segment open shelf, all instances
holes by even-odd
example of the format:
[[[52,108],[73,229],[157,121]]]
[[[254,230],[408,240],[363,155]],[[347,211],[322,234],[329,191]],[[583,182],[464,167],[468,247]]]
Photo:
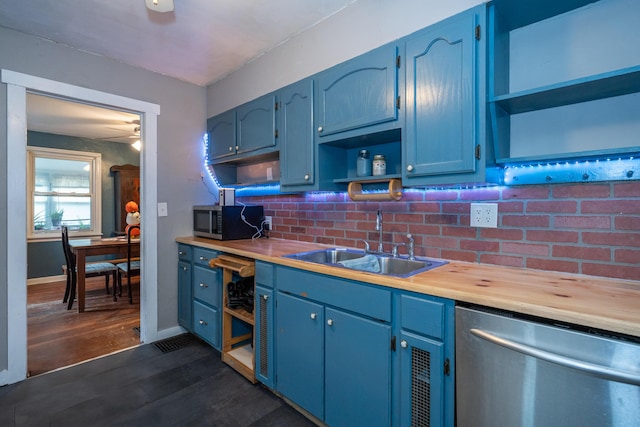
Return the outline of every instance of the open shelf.
[[[255,274],[255,261],[248,259],[226,255],[220,255],[210,261],[210,266],[223,269],[222,351],[222,360],[250,381],[256,384],[255,371],[255,360],[253,348],[254,336],[253,332],[255,323],[254,314],[242,308],[228,308],[228,294],[227,290],[228,284],[234,280],[234,274],[242,278],[252,278]],[[250,332],[234,336],[233,319],[235,318],[250,326]]]
[[[497,96],[492,100],[508,114],[515,114],[573,104],[629,94],[640,91],[640,65],[623,69],[559,83],[529,90]]]

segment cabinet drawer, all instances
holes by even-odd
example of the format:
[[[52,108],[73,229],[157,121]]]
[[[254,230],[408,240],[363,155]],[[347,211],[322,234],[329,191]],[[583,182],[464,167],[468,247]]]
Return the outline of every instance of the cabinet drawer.
[[[204,268],[199,266],[195,266],[193,272],[193,297],[201,301],[214,307],[220,307],[221,293],[220,275],[217,269]]]
[[[209,261],[217,257],[219,253],[215,250],[207,249],[197,247],[193,247],[193,263],[203,265],[209,267]]]
[[[408,295],[400,295],[401,328],[434,338],[443,339],[444,333],[444,326],[445,304],[441,302],[426,299]]]
[[[220,348],[220,316],[218,310],[204,305],[194,300],[193,311],[193,325],[194,333],[216,348]]]
[[[178,254],[179,260],[189,262],[191,262],[192,254],[192,247],[188,245],[182,244],[178,244]]]
[[[265,287],[269,288],[273,288],[274,276],[274,265],[258,261],[255,261],[255,274],[256,282]]]
[[[277,282],[278,290],[287,292],[317,301],[345,309],[387,322],[391,322],[391,303],[392,295],[389,290],[367,285],[357,282],[289,268],[279,267],[277,271]]]

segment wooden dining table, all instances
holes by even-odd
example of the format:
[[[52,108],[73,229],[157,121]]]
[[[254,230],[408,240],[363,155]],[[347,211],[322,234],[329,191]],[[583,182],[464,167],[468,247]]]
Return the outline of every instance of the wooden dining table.
[[[127,254],[127,237],[112,237],[114,238],[90,239],[75,239],[68,241],[76,258],[77,273],[77,300],[78,312],[81,313],[85,311],[85,295],[86,281],[85,272],[87,257],[103,255],[115,255],[126,258]],[[132,256],[139,256],[140,250],[140,239],[131,239],[132,249]]]

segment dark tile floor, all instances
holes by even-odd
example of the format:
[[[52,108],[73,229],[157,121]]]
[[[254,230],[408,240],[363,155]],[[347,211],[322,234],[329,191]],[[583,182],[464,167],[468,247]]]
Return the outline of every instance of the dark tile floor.
[[[153,343],[58,371],[30,378],[19,383],[0,387],[0,426],[263,426],[311,426],[315,425],[260,384],[253,385],[222,362],[219,353],[194,338],[173,351],[163,352]]]

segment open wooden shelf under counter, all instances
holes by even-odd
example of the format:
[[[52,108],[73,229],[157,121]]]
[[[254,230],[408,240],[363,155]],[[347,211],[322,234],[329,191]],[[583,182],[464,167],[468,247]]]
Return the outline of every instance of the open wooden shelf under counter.
[[[253,347],[254,338],[253,331],[255,322],[253,313],[241,308],[229,308],[227,286],[233,279],[234,273],[242,278],[252,278],[255,274],[255,261],[248,259],[225,255],[221,255],[210,261],[210,267],[223,268],[223,295],[222,336],[222,360],[250,381],[256,384],[255,373],[255,359]],[[234,317],[250,326],[250,331],[244,334],[233,336],[233,321]]]

